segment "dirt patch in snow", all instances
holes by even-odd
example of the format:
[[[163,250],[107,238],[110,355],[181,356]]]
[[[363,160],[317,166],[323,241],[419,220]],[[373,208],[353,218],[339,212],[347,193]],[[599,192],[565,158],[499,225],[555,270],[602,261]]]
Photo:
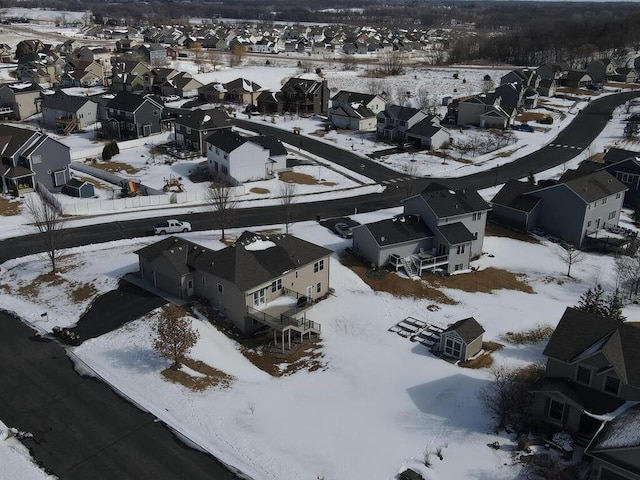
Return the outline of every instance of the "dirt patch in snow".
[[[21,202],[17,200],[10,200],[0,197],[0,216],[9,216],[18,215],[20,212],[20,208]]]
[[[532,294],[535,293],[531,286],[526,281],[525,276],[521,274],[517,274],[501,269],[491,267],[486,269],[465,274],[454,275],[443,277],[429,277],[431,283],[441,287],[456,289],[472,293],[491,293],[496,290],[506,289],[507,290],[514,290]]]
[[[535,244],[540,244],[541,242],[531,235],[525,232],[519,231],[514,230],[498,224],[491,222],[487,222],[485,230],[485,236],[502,237],[511,238],[517,240]]]
[[[279,179],[284,182],[305,185],[317,185],[330,186],[334,186],[337,184],[334,182],[326,182],[320,181],[314,177],[303,173],[287,171],[280,174]]]
[[[132,175],[141,171],[139,169],[123,162],[113,161],[101,161],[89,163],[91,166],[98,169],[109,172],[117,172],[124,171],[129,174]]]
[[[250,189],[250,192],[258,194],[266,194],[270,193],[270,190],[265,188],[255,187],[254,187]]]
[[[197,376],[190,374],[186,371],[173,368],[167,368],[161,372],[162,376],[169,381],[180,384],[194,391],[202,391],[208,388],[213,387],[228,388],[231,384],[234,378],[228,375],[223,372],[212,367],[201,361],[194,360],[190,358],[183,358],[182,364],[198,374]]]

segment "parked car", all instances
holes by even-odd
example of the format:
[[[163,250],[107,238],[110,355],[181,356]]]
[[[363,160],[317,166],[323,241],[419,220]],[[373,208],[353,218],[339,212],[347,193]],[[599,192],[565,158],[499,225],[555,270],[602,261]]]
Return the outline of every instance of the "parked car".
[[[162,223],[154,225],[154,233],[157,234],[183,233],[191,231],[191,224],[188,222],[180,221],[175,219],[171,219]]]
[[[515,130],[527,132],[533,132],[536,130],[531,125],[525,124],[520,124],[518,125],[514,125],[513,128]]]
[[[347,223],[340,222],[335,224],[334,229],[337,234],[343,238],[352,238],[353,234],[352,229]]]

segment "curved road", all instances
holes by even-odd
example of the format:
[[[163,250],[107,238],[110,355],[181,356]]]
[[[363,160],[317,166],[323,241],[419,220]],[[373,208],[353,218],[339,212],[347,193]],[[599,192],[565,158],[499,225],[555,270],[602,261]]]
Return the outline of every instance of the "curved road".
[[[185,447],[151,416],[137,409],[100,382],[77,376],[62,347],[54,343],[37,342],[31,330],[12,317],[0,313],[0,377],[4,380],[0,393],[0,418],[11,425],[35,434],[34,438],[25,440],[37,459],[63,479],[154,478],[162,479],[237,478],[211,457]],[[430,179],[411,179],[358,155],[310,138],[299,136],[257,123],[237,121],[237,125],[262,133],[276,133],[286,142],[298,147],[301,140],[303,149],[383,183],[402,176],[404,181],[396,182],[381,193],[297,205],[296,220],[340,216],[397,206],[408,193],[408,187],[418,192]],[[594,101],[550,144],[531,154],[493,170],[458,178],[438,179],[452,188],[462,187],[485,188],[512,178],[521,178],[569,161],[589,145],[604,127],[615,107],[639,95],[639,91],[605,97]],[[69,247],[149,235],[155,218],[94,225],[66,230],[59,247]],[[279,207],[274,206],[236,210],[228,227],[237,227],[280,223]],[[0,262],[43,251],[37,234],[0,241]],[[188,216],[195,230],[215,229],[211,214],[202,213]]]

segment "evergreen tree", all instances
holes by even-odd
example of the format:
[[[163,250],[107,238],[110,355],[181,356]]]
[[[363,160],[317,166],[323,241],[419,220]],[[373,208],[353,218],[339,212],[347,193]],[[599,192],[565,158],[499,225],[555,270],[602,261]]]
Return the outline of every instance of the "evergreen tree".
[[[624,322],[626,318],[622,313],[623,304],[617,290],[616,292],[607,296],[606,305],[605,304],[606,312],[606,316],[612,319],[616,320],[620,322]]]
[[[581,295],[579,302],[576,308],[580,310],[600,315],[607,315],[607,310],[604,298],[604,291],[601,285],[599,283],[594,287],[589,289]]]

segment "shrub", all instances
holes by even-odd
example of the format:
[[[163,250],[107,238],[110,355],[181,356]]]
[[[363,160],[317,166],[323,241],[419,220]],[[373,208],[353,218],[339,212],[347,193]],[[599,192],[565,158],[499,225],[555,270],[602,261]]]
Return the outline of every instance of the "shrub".
[[[553,117],[549,115],[546,116],[538,120],[538,122],[542,124],[546,124],[550,125],[553,124]]]
[[[108,161],[114,156],[120,153],[119,148],[116,142],[109,142],[104,146],[102,154],[102,158],[104,161]]]
[[[538,343],[542,341],[546,341],[550,338],[554,331],[553,327],[549,325],[540,325],[530,329],[519,332],[508,332],[504,334],[504,338],[511,343],[516,344],[521,344]]]

